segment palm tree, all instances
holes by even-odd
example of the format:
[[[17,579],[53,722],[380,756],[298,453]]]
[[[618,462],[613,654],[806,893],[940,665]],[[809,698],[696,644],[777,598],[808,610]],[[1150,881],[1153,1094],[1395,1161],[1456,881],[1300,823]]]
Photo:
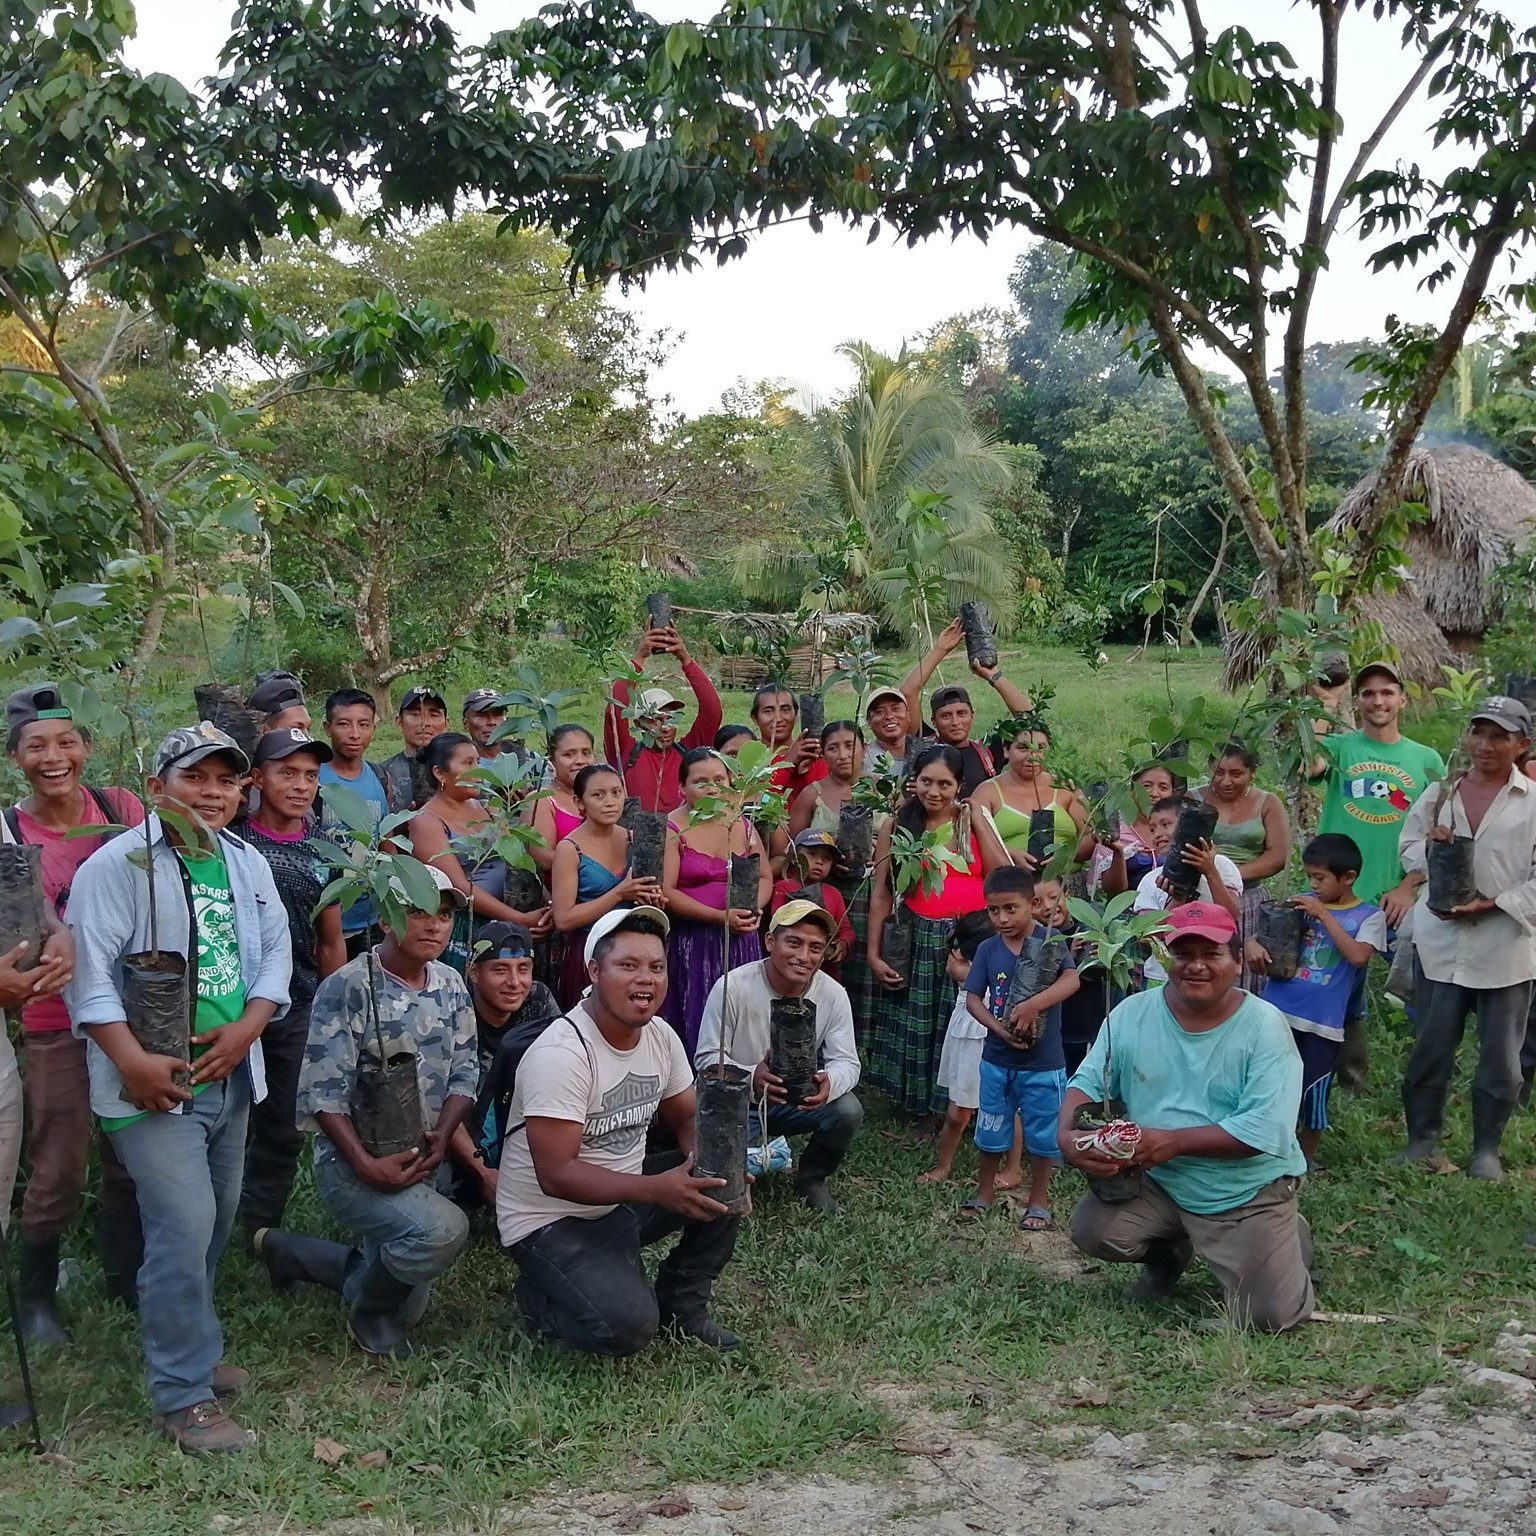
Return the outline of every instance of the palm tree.
[[[1006,493],[1014,474],[1011,450],[980,432],[954,389],[904,348],[894,359],[856,341],[838,349],[858,367],[858,383],[823,423],[817,505],[808,509],[798,542],[787,546],[749,545],[737,554],[737,579],[751,597],[805,608],[864,611],[900,632],[927,628],[935,588],[952,613],[963,600],[984,599],[1003,612],[1010,606],[1014,587],[1013,564],[988,510]],[[914,505],[933,509],[942,521],[943,537],[915,544]],[[914,580],[914,554],[931,564],[927,581]]]

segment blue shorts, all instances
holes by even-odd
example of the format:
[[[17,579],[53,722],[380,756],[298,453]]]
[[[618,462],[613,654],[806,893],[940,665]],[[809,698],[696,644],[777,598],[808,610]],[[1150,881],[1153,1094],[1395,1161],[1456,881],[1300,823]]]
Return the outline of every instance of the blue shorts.
[[[1032,1158],[1060,1160],[1056,1126],[1067,1085],[1066,1073],[1060,1069],[1033,1072],[1003,1068],[983,1059],[981,1064],[979,1102],[975,1131],[975,1145],[980,1153],[1005,1154],[1013,1148],[1015,1116],[1023,1123],[1025,1149]]]
[[[1311,1032],[1293,1029],[1292,1034],[1302,1061],[1303,1075],[1299,1122],[1302,1128],[1322,1132],[1329,1128],[1327,1103],[1335,1069],[1342,1049],[1342,1042],[1329,1039]]]

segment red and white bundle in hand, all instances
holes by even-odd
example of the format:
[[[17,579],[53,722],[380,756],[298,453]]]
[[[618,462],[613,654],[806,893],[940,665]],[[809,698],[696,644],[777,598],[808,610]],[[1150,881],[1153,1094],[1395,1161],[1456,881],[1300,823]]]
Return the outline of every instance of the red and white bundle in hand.
[[[1085,1129],[1076,1136],[1076,1147],[1081,1152],[1095,1152],[1110,1159],[1128,1162],[1134,1157],[1142,1136],[1141,1128],[1134,1122],[1122,1118],[1091,1129]]]

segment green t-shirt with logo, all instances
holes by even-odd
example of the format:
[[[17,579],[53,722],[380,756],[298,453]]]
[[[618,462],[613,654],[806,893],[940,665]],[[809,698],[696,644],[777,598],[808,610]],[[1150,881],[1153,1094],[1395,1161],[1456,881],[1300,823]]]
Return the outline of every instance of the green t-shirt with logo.
[[[1358,730],[1319,738],[1318,746],[1330,761],[1318,831],[1345,834],[1353,838],[1361,850],[1362,868],[1354,889],[1358,899],[1378,904],[1383,893],[1400,883],[1403,873],[1397,850],[1406,812],[1430,784],[1444,777],[1447,767],[1437,751],[1405,737],[1393,743],[1377,742]]]
[[[239,1020],[246,1001],[227,865],[218,851],[178,849],[189,879],[197,944],[197,964],[194,1036]],[[118,1130],[148,1117],[144,1114],[102,1120],[105,1130]],[[194,1097],[212,1084],[204,1083],[192,1086]],[[192,1052],[194,1062],[201,1053],[195,1045]]]

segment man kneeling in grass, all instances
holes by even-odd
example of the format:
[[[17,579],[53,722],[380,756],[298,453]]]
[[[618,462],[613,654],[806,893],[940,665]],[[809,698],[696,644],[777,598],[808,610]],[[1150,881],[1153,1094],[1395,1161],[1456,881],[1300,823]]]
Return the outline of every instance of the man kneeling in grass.
[[[440,869],[427,867],[439,902],[434,910],[409,905],[400,924],[387,930],[382,942],[324,979],[315,995],[296,1103],[301,1125],[315,1131],[314,1174],[318,1195],[336,1221],[355,1236],[356,1247],[266,1227],[255,1233],[252,1245],[267,1265],[275,1288],[288,1291],[307,1281],[339,1292],[348,1305],[348,1328],[367,1354],[403,1360],[413,1353],[406,1329],[425,1312],[431,1282],[449,1269],[468,1238],[468,1218],[449,1196],[453,1174],[445,1159],[456,1132],[472,1107],[479,1078],[475,1014],[464,980],[441,959],[452,932],[454,915],[468,900]],[[384,1063],[396,1068],[403,1061],[414,1069],[413,1095],[420,1107],[418,1144],[402,1150],[368,1144],[362,1083]]]
[[[666,916],[657,908],[614,909],[592,925],[584,950],[591,990],[567,1015],[549,1026],[529,1048],[517,1071],[497,1187],[497,1216],[501,1238],[520,1269],[515,1295],[525,1324],[535,1337],[560,1347],[613,1357],[643,1350],[660,1328],[719,1350],[735,1349],[741,1340],[715,1324],[708,1311],[714,1282],[732,1256],[740,1220],[711,1195],[726,1181],[692,1174],[695,1134],[693,1077],[679,1036],[658,1013],[667,992]],[[646,1277],[641,1250],[676,1231],[680,1239],[658,1268],[654,1290]],[[646,1156],[647,1131],[654,1117],[673,1135],[679,1150]]]
[[[1297,1195],[1306,1164],[1296,1136],[1303,1066],[1285,1018],[1275,1007],[1235,987],[1241,965],[1236,923],[1229,911],[1197,901],[1175,909],[1168,917],[1169,982],[1165,987],[1132,996],[1114,1009],[1066,1092],[1057,1138],[1064,1158],[1094,1180],[1129,1172],[1142,1175],[1133,1197],[1110,1203],[1097,1188],[1079,1201],[1071,1220],[1072,1241],[1090,1257],[1144,1264],[1132,1299],[1166,1298],[1197,1251],[1221,1282],[1229,1311],[1239,1325],[1280,1333],[1303,1323],[1313,1312],[1310,1233],[1298,1210]],[[1123,1116],[1141,1132],[1127,1161],[1108,1156],[1073,1122],[1081,1105],[1123,1100]]]

